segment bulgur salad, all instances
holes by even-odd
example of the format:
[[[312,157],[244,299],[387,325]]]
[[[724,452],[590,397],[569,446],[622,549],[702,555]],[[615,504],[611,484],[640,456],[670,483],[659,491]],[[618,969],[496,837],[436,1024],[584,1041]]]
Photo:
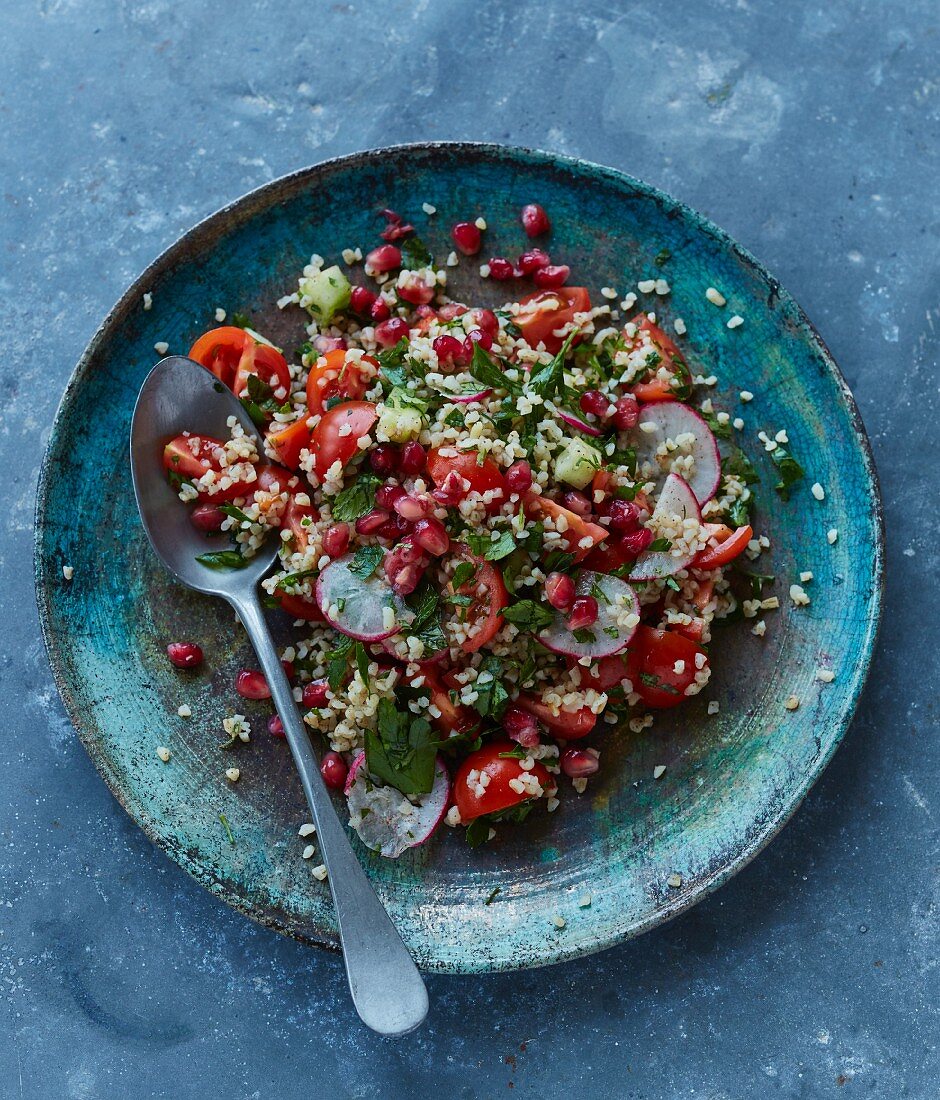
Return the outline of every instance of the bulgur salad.
[[[666,250],[650,260],[653,273],[628,294],[568,285],[570,270],[533,243],[514,261],[495,256],[479,267],[482,277],[507,285],[506,304],[494,309],[453,301],[447,295],[447,271],[480,251],[486,226],[482,218],[452,227],[453,250],[439,266],[410,224],[386,209],[382,243],[366,255],[358,285],[347,275],[364,261],[359,248],[343,250],[345,270],[314,255],[281,307],[306,310],[306,341],[290,360],[241,318],[202,334],[189,354],[234,391],[264,435],[262,450],[233,416],[227,440],[199,435],[198,426],[167,442],[162,463],[197,529],[224,544],[199,556],[208,568],[238,568],[277,530],[280,568],[263,582],[269,602],[287,612],[300,634],[282,655],[307,725],[329,744],[321,766],[327,784],[346,793],[352,826],[367,846],[391,858],[428,839],[441,822],[464,827],[471,846],[491,840],[499,823],[521,822],[537,805],[554,812],[566,781],[580,795],[602,766],[603,728],[625,725],[639,735],[659,710],[682,704],[708,685],[717,623],[779,606],[762,588],[774,579],[743,567],[770,546],[766,535],[755,535],[749,512],[755,467],[732,437],[744,422],[716,409],[707,394],[715,376],[694,369],[656,315],[669,292]],[[803,471],[780,441],[763,436],[784,496]],[[546,239],[551,230],[548,214],[534,203],[521,212],[525,234]],[[271,697],[262,674],[246,668],[234,686],[247,699]],[[174,665],[192,668],[203,660],[199,645],[180,641],[167,648]],[[227,748],[250,740],[249,720],[237,713],[226,721]],[[282,738],[281,720],[272,714],[267,729]],[[720,292],[707,288],[708,301],[724,306]]]

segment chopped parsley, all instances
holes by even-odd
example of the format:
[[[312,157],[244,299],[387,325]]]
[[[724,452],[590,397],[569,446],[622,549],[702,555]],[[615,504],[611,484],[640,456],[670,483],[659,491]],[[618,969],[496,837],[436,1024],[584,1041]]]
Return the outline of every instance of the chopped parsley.
[[[472,705],[482,717],[497,720],[501,718],[509,701],[509,695],[503,683],[503,669],[500,659],[492,655],[485,658],[478,670],[478,678],[473,685],[478,696]],[[479,677],[483,673],[488,673],[492,678],[481,685]]]
[[[252,559],[244,557],[238,550],[224,550],[204,553],[196,556],[196,561],[203,565],[213,569],[240,569],[247,565]]]
[[[473,355],[468,368],[470,375],[487,388],[502,389],[514,395],[521,394],[521,388],[518,383],[508,380],[501,368],[482,347],[479,343],[474,343]]]
[[[426,718],[398,711],[391,699],[382,698],[378,705],[376,729],[365,731],[365,751],[368,770],[375,778],[396,788],[406,795],[428,793],[433,785],[437,743],[431,736],[431,727]]]
[[[476,569],[474,565],[468,562],[460,562],[455,569],[452,579],[453,588],[457,590],[464,586],[474,576]]]
[[[359,546],[354,555],[352,562],[349,567],[351,573],[364,580],[368,579],[375,571],[384,558],[384,552],[380,547],[372,545]]]
[[[521,631],[536,632],[553,622],[554,616],[551,610],[544,605],[528,599],[524,599],[503,610],[503,617],[517,626]]]
[[[422,240],[417,235],[412,235],[402,241],[400,245],[402,268],[409,270],[420,270],[432,265],[433,261],[433,256]]]
[[[670,540],[663,538],[658,538],[653,541],[648,548],[649,552],[668,552],[672,547],[672,543]]]
[[[726,477],[735,477],[747,485],[760,483],[760,478],[753,464],[741,448],[733,447],[729,455],[724,458],[721,463],[722,474]]]
[[[770,452],[770,456],[777,468],[780,478],[774,487],[784,501],[789,500],[791,487],[798,481],[804,477],[804,470],[794,457],[784,448],[778,445],[774,450]]]
[[[351,485],[343,489],[335,498],[333,503],[332,512],[334,519],[344,522],[354,521],[370,511],[375,506],[375,493],[382,483],[380,479],[372,474],[360,474],[356,481]]]

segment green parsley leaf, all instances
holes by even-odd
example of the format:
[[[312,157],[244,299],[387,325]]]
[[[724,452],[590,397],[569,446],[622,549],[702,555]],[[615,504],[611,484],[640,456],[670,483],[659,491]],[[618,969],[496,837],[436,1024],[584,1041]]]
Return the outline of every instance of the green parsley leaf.
[[[243,329],[251,327],[251,319],[247,314],[235,311],[231,316],[229,323],[234,326]]]
[[[565,361],[573,341],[579,334],[577,329],[569,333],[561,347],[550,363],[542,367],[538,371],[531,375],[527,384],[527,389],[531,392],[541,395],[544,399],[549,399],[557,393],[563,382],[563,373]]]
[[[469,581],[475,575],[476,569],[472,563],[466,562],[460,562],[455,569],[451,582],[455,590],[459,589]]]
[[[518,338],[522,336],[522,331],[513,319],[513,315],[509,311],[503,310],[496,310],[495,314],[502,322],[501,326],[508,335],[514,338]]]
[[[464,424],[466,414],[457,409],[453,409],[444,419],[444,424],[451,427],[461,428]]]
[[[732,438],[732,430],[730,422],[720,422],[714,412],[707,413],[702,410],[701,415],[714,435],[719,438],[728,439]]]
[[[351,573],[364,580],[368,579],[375,571],[384,558],[384,552],[379,546],[368,545],[359,547],[354,554],[352,562],[349,567]]]
[[[665,586],[677,592],[681,591],[681,587],[673,576],[668,576],[670,577],[665,578]]]
[[[672,546],[672,542],[670,540],[663,538],[658,538],[653,541],[647,549],[651,552],[665,552],[670,550]]]
[[[379,478],[371,474],[361,474],[353,484],[343,489],[334,499],[332,510],[333,518],[342,522],[353,522],[368,512],[375,506],[375,495],[376,491],[382,483]]]
[[[524,599],[503,610],[503,617],[513,623],[523,631],[535,632],[549,625],[555,619],[552,611],[545,606],[532,600]]]
[[[664,247],[657,254],[654,259],[656,266],[661,267],[671,259],[672,253],[670,249]]]
[[[501,533],[499,539],[494,541],[490,541],[486,547],[484,553],[485,559],[489,561],[499,561],[513,553],[516,548],[516,541],[511,531],[507,530]]]
[[[760,482],[760,478],[754,466],[743,450],[738,447],[733,447],[730,452],[721,462],[722,473],[726,476],[732,476],[737,478],[747,485],[755,484]]]
[[[370,773],[379,780],[393,786],[406,795],[429,793],[433,784],[437,743],[431,736],[431,727],[426,718],[398,711],[390,699],[382,698],[378,704],[376,729],[365,731],[366,762]]]
[[[582,628],[572,632],[576,641],[581,644],[592,644],[597,640],[594,632],[586,628]]]
[[[407,337],[403,337],[397,344],[378,353],[378,359],[381,373],[393,387],[405,387],[408,376],[404,365],[409,346]]]
[[[777,467],[781,479],[773,486],[782,499],[786,502],[790,497],[790,490],[793,485],[804,477],[804,470],[794,457],[784,448],[779,445],[770,453],[771,459]]]
[[[483,815],[472,820],[466,830],[465,837],[467,843],[472,849],[480,846],[487,841],[489,836],[490,824],[487,815]]]
[[[574,562],[574,555],[564,551],[556,550],[550,553],[546,556],[542,570],[547,574],[551,572],[556,572],[569,573]]]
[[[423,269],[433,264],[433,256],[421,239],[415,235],[412,235],[401,241],[400,246],[403,269],[414,270]]]
[[[204,553],[196,556],[196,560],[207,567],[215,569],[240,569],[247,565],[251,559],[244,557],[238,550],[226,550]]]
[[[245,513],[232,504],[224,503],[219,506],[219,510],[225,514],[241,523],[245,522],[249,523],[253,522]]]
[[[727,510],[727,515],[730,525],[735,528],[748,525],[750,521],[749,509],[746,502],[738,497]]]
[[[474,343],[473,355],[468,370],[471,376],[487,388],[500,389],[514,395],[521,394],[521,388],[518,383],[513,382],[506,378],[503,370],[483,348],[479,343]]]
[[[596,582],[593,582],[591,586],[591,594],[598,602],[598,604],[604,603],[605,604],[610,604],[610,600]]]
[[[484,718],[492,718],[498,721],[502,716],[509,701],[509,695],[503,683],[503,667],[498,657],[488,656],[478,668],[478,679],[474,683],[474,688],[477,693],[477,698],[473,704],[474,709]],[[482,684],[479,679],[481,673],[487,673],[493,678]]]
[[[508,751],[499,753],[499,759],[526,759],[528,755],[527,751],[520,745],[516,745],[514,748]]]
[[[305,579],[311,576],[317,576],[320,570],[314,569],[307,569],[287,574],[278,581],[276,586],[277,590],[286,591],[296,587]]]

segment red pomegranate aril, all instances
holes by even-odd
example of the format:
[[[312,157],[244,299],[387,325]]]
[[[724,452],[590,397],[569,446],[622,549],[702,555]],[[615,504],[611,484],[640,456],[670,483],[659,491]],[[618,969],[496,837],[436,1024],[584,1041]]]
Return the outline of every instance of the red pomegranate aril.
[[[309,683],[304,686],[302,697],[302,705],[308,709],[318,709],[327,705],[328,682],[324,679],[320,679]]]
[[[469,332],[464,342],[464,352],[467,353],[468,349],[472,358],[473,344],[477,343],[485,350],[490,350],[493,345],[493,340],[490,334],[481,329],[477,328]]]
[[[379,538],[391,541],[395,541],[401,538],[403,534],[409,534],[412,528],[412,524],[408,524],[395,514],[374,533]]]
[[[449,321],[468,312],[468,307],[460,303],[454,302],[444,303],[436,313],[441,321]]]
[[[236,692],[244,698],[256,700],[271,698],[271,692],[265,677],[259,670],[242,669],[236,676],[235,683]]]
[[[634,395],[626,395],[615,401],[615,410],[613,421],[616,428],[621,431],[631,430],[636,426],[639,416],[639,403]]]
[[[394,510],[404,519],[410,522],[416,522],[429,516],[433,513],[434,502],[430,499],[424,499],[412,496],[408,494],[404,494],[393,503]]]
[[[590,501],[582,492],[571,490],[564,493],[563,498],[563,503],[566,508],[583,518],[590,516],[592,512],[592,506]]]
[[[393,510],[395,502],[406,495],[406,491],[399,485],[388,483],[383,485],[377,490],[375,500],[377,508],[388,511]]]
[[[433,299],[435,291],[434,287],[429,286],[420,278],[416,276],[408,279],[397,286],[397,292],[400,298],[414,305],[426,305]]]
[[[400,596],[410,595],[417,587],[420,582],[424,572],[424,566],[418,563],[406,564],[394,570],[388,570],[388,560],[392,557],[391,553],[386,559],[386,575],[393,592]]]
[[[367,513],[358,519],[355,524],[356,533],[360,535],[368,535],[375,534],[390,518],[390,512],[376,508]]]
[[[503,728],[510,739],[527,748],[533,748],[539,744],[539,737],[536,717],[513,703],[505,711],[502,721]]]
[[[596,750],[569,748],[562,755],[560,761],[561,770],[568,778],[585,778],[597,773],[599,769],[599,755]]]
[[[497,281],[505,281],[514,277],[514,269],[513,264],[504,258],[496,257],[490,259],[488,263],[489,271],[489,277]]]
[[[611,529],[623,533],[631,532],[637,529],[639,523],[640,509],[634,502],[616,499],[610,503],[609,516]]]
[[[582,596],[576,598],[573,603],[567,621],[568,628],[573,632],[590,626],[597,621],[599,610],[598,601],[592,596]]]
[[[521,459],[513,463],[506,471],[504,477],[505,483],[510,492],[520,494],[525,492],[531,487],[533,480],[532,470],[528,461]]]
[[[445,477],[440,486],[431,492],[435,500],[447,506],[456,506],[466,495],[467,489],[464,485],[464,480],[457,470],[451,470]]]
[[[388,225],[379,234],[382,239],[388,242],[394,242],[414,232],[414,226],[410,224],[404,224],[395,222]]]
[[[645,527],[641,527],[636,530],[627,533],[622,536],[620,543],[624,551],[632,556],[638,556],[649,547],[653,540],[653,535],[651,530]]]
[[[544,587],[547,601],[554,608],[561,611],[566,611],[571,608],[575,600],[575,585],[573,579],[569,576],[557,571],[549,574],[546,578]]]
[[[339,753],[331,751],[325,754],[320,763],[320,769],[323,780],[327,787],[333,790],[340,790],[344,788],[348,772],[347,764]]]
[[[452,227],[451,234],[452,238],[459,251],[465,255],[473,255],[480,251],[482,237],[480,229],[473,222],[459,222]]]
[[[525,252],[519,256],[517,263],[518,268],[525,274],[530,274],[542,268],[549,266],[551,262],[550,256],[541,249],[532,249]]]
[[[419,521],[415,527],[413,537],[416,543],[434,557],[439,557],[446,553],[450,545],[450,539],[444,526],[435,518],[427,518]]]
[[[383,322],[389,318],[391,314],[390,308],[387,302],[380,297],[376,297],[376,299],[372,305],[369,313],[371,317],[375,322],[379,323]]]
[[[579,401],[580,408],[584,413],[596,416],[601,419],[605,419],[611,406],[609,399],[600,390],[589,390],[582,394]]]
[[[527,236],[534,237],[551,231],[551,222],[544,208],[540,204],[532,203],[524,206],[521,212],[521,220]]]
[[[494,339],[499,331],[499,323],[498,319],[493,311],[488,309],[473,310],[473,318],[478,328]]]
[[[392,208],[384,208],[380,210],[380,216],[384,218],[389,224],[400,224],[403,216]]]
[[[409,334],[409,327],[406,321],[397,317],[392,317],[376,326],[374,334],[377,343],[384,347],[392,347]]]
[[[392,444],[379,444],[369,452],[369,460],[372,471],[381,476],[388,476],[396,470],[398,461],[398,450]]]
[[[267,726],[268,732],[274,737],[283,739],[286,735],[282,722],[278,714],[274,714],[268,719]]]
[[[195,507],[190,514],[190,521],[197,530],[205,534],[209,534],[220,531],[226,516],[217,505],[209,504],[203,504]]]
[[[570,268],[566,265],[550,265],[537,270],[533,275],[533,280],[539,288],[553,289],[564,285],[570,274]]]
[[[427,455],[424,447],[416,441],[411,441],[403,445],[398,466],[403,474],[417,475],[425,470]]]
[[[355,286],[351,289],[350,298],[350,306],[353,311],[364,316],[369,316],[371,310],[377,299],[375,294],[367,288],[362,286]]]
[[[335,559],[345,554],[349,546],[350,538],[350,531],[347,523],[336,523],[327,528],[322,537],[323,550],[331,559]]]
[[[198,667],[203,662],[203,652],[199,644],[188,642],[174,642],[167,645],[167,655],[174,666],[181,669],[190,669]]]
[[[369,252],[364,262],[373,272],[382,273],[392,270],[401,266],[402,259],[400,249],[393,244],[385,244]]]
[[[463,354],[463,347],[462,342],[450,335],[443,335],[434,339],[432,347],[438,358],[440,364],[446,364],[455,362]]]

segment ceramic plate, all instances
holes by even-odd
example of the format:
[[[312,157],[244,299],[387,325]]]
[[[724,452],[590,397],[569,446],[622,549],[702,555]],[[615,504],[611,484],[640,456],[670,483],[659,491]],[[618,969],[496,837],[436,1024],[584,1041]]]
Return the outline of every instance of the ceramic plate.
[[[237,699],[233,674],[254,659],[227,606],[176,586],[151,553],[135,509],[126,446],[134,400],[161,341],[184,354],[196,335],[213,325],[216,307],[249,314],[253,325],[290,350],[303,342],[302,315],[275,307],[314,251],[334,262],[344,248],[376,242],[382,206],[402,211],[441,259],[450,249],[449,228],[456,220],[486,216],[485,255],[516,254],[525,244],[517,213],[526,201],[541,201],[554,221],[551,252],[572,266],[571,283],[628,290],[644,277],[666,276],[672,294],[643,301],[669,325],[681,315],[689,331],[683,343],[693,364],[718,376],[715,404],[745,418],[747,443],[763,477],[756,489],[758,524],[773,540],[759,571],[775,574],[781,610],[767,613],[767,636],[757,639],[747,620],[715,630],[712,684],[687,706],[660,714],[650,731],[602,733],[602,771],[581,798],[568,788],[556,814],[535,813],[522,829],[504,828],[495,844],[472,852],[451,829],[396,861],[383,861],[354,841],[379,893],[422,968],[466,972],[530,967],[584,955],[651,928],[692,905],[751,859],[794,812],[846,731],[870,663],[881,608],[882,540],[878,491],[867,440],[851,396],[828,351],[798,306],[762,267],[715,226],[668,196],[613,170],[543,153],[481,145],[435,143],[364,153],[309,168],[262,187],[208,218],[165,252],[119,300],[78,364],[58,413],[40,481],[35,572],[44,632],[57,684],[79,736],[116,797],[154,842],[222,900],[266,925],[312,943],[336,946],[329,889],[313,877],[296,830],[308,815],[286,745],[265,733],[266,706]],[[780,501],[756,432],[784,429],[807,474],[788,505]],[[242,777],[236,786],[223,779],[232,758],[219,750],[222,718],[247,709],[256,734],[237,754]],[[479,279],[476,261],[449,270],[451,293],[472,302],[497,303],[509,288]],[[181,675],[165,659],[164,644],[176,638],[199,640],[207,651],[205,672]],[[792,608],[787,588],[805,569],[813,572],[810,607]],[[721,287],[729,305],[719,310],[704,298],[707,286]],[[815,680],[820,666],[836,673],[830,685]],[[173,750],[169,765],[156,758],[159,743]],[[822,503],[809,493],[814,481],[827,489]],[[724,323],[735,312],[745,319],[734,331]],[[757,395],[745,406],[736,397],[743,388]],[[801,699],[796,712],[783,708],[790,694]],[[192,719],[176,717],[183,701],[192,707]],[[720,713],[707,716],[707,701],[719,700]]]

